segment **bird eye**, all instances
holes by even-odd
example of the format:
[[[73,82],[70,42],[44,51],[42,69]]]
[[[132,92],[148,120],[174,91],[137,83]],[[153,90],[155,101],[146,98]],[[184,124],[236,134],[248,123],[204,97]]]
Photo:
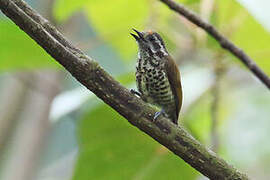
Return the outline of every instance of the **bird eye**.
[[[152,36],[150,36],[149,39],[151,41],[155,41],[155,38]]]

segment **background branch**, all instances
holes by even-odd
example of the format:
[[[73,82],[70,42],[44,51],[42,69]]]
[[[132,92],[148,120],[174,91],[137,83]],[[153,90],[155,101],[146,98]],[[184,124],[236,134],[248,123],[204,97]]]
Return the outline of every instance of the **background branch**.
[[[247,176],[226,163],[223,159],[217,157],[215,153],[211,151],[197,141],[181,127],[174,125],[169,119],[162,117],[153,123],[152,121],[155,110],[138,98],[133,95],[116,81],[93,60],[85,55],[79,50],[73,46],[52,26],[47,21],[34,11],[24,2],[20,0],[0,0],[0,7],[2,12],[12,20],[24,31],[31,37],[56,60],[66,68],[76,79],[124,117],[131,123],[169,149],[174,153],[200,172],[211,179],[248,179]]]
[[[214,78],[214,84],[211,91],[212,91],[213,101],[212,99],[211,110],[211,144],[212,148],[211,148],[214,152],[218,153],[219,147],[219,140],[218,126],[220,118],[220,113],[219,113],[221,97],[222,93],[222,86],[221,82],[224,75],[226,73],[227,67],[225,63],[223,63],[224,53],[222,52],[218,52],[214,60],[214,66],[213,68],[215,80]]]
[[[230,52],[240,60],[258,79],[270,89],[270,79],[256,64],[244,51],[235,45],[229,40],[225,37],[215,28],[211,25],[202,19],[197,15],[180,4],[172,0],[159,0],[162,2],[168,6],[168,7],[186,18],[190,21],[203,29],[214,38],[216,39],[221,46],[222,47]]]

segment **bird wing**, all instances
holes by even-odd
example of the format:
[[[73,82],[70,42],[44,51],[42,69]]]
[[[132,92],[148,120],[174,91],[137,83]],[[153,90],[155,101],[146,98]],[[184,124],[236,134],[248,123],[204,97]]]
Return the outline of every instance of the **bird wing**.
[[[182,105],[182,88],[181,84],[180,73],[178,68],[176,64],[170,55],[166,56],[167,61],[166,62],[165,67],[166,71],[169,81],[171,89],[175,98],[176,116],[178,120],[179,113]]]

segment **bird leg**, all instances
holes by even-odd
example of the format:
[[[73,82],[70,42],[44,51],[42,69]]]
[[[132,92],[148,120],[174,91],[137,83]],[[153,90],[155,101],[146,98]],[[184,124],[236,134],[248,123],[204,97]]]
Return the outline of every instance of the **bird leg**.
[[[164,109],[160,109],[162,110],[158,112],[155,112],[153,120],[155,121],[162,113],[164,115],[165,114],[165,110]]]
[[[135,90],[136,89],[132,89],[129,91],[133,94],[139,96],[137,97],[141,97],[141,93]]]

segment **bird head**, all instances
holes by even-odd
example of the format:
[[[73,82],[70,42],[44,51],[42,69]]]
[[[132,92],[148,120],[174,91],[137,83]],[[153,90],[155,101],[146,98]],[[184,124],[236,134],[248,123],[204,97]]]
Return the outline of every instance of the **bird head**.
[[[157,32],[149,31],[144,32],[140,32],[135,29],[133,29],[136,33],[137,34],[130,33],[135,39],[137,41],[139,48],[140,52],[145,53],[150,56],[155,54],[159,56],[159,57],[163,56],[168,55],[165,45],[161,37]]]

